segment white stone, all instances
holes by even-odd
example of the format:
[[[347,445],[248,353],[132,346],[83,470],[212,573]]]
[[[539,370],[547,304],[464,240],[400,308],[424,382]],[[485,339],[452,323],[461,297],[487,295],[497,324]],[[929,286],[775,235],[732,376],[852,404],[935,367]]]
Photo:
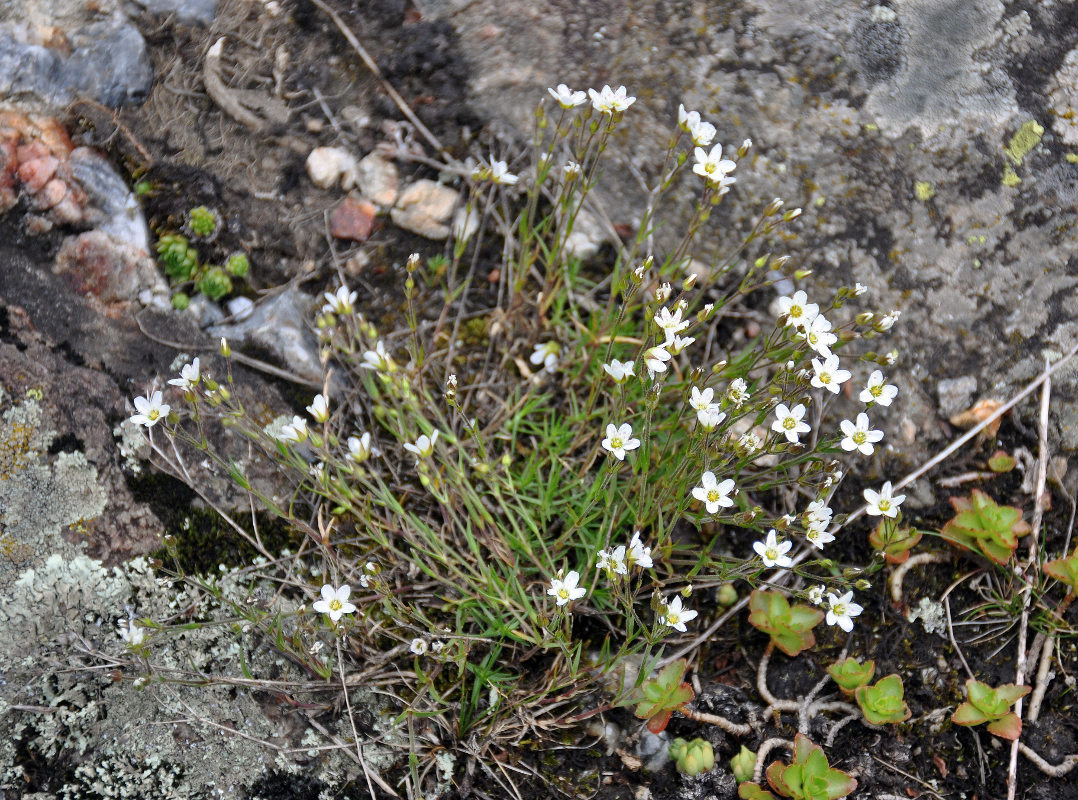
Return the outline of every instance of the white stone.
[[[399,180],[396,166],[376,152],[371,152],[357,163],[355,170],[355,184],[359,191],[364,197],[385,208],[391,207],[397,199],[399,188]]]
[[[451,188],[428,179],[422,179],[410,185],[403,190],[396,205],[391,212],[392,221],[402,228],[433,240],[446,239],[451,231],[446,223],[450,218],[459,200],[459,194]]]
[[[355,185],[357,164],[354,157],[343,148],[329,147],[317,147],[309,155],[306,162],[307,172],[313,183],[320,188],[325,189],[331,188],[339,182],[346,191]]]

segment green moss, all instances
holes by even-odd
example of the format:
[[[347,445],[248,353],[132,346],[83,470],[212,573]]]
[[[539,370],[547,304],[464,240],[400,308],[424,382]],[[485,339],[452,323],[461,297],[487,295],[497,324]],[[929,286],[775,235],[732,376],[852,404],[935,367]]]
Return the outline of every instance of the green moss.
[[[1024,159],[1040,142],[1045,130],[1036,120],[1029,120],[1021,126],[1017,132],[1013,135],[1005,151],[1007,155],[1015,165],[1021,165]]]
[[[926,202],[935,196],[936,192],[935,188],[930,182],[924,181],[917,181],[914,187],[916,198],[922,202]]]

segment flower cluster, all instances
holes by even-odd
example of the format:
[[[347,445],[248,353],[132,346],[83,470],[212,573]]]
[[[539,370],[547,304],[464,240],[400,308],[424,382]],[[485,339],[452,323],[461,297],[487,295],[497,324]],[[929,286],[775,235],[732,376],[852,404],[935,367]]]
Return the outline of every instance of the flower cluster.
[[[631,567],[649,569],[653,567],[653,562],[650,548],[643,545],[640,539],[640,532],[636,531],[627,546],[621,545],[608,552],[604,550],[597,551],[597,568],[606,571],[609,578],[613,579],[617,576],[627,576]]]

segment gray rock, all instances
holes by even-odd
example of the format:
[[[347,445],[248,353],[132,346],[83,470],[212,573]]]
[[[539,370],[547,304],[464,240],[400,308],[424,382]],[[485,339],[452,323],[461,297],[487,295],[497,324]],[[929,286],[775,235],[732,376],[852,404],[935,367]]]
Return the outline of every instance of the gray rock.
[[[138,201],[125,182],[112,165],[95,151],[88,148],[76,148],[72,152],[68,162],[72,175],[87,195],[86,222],[103,231],[119,241],[148,253],[149,249],[149,232]]]
[[[157,15],[174,15],[180,23],[195,25],[208,25],[213,22],[217,11],[217,0],[137,0],[149,13]]]
[[[978,385],[976,377],[969,375],[956,378],[941,380],[938,385],[938,395],[941,414],[945,417],[951,417],[967,409],[972,405],[973,397]]]
[[[649,772],[658,772],[671,760],[668,747],[670,739],[666,732],[655,734],[645,727],[642,731],[636,747],[636,755],[642,759],[644,769]]]

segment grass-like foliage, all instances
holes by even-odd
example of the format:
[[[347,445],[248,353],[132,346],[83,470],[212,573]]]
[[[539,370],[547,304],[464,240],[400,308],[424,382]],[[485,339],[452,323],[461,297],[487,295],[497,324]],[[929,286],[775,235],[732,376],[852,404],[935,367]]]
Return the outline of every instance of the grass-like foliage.
[[[319,676],[385,675],[412,748],[410,786],[422,786],[422,756],[437,749],[412,731],[415,719],[437,727],[439,743],[467,742],[477,756],[572,723],[586,702],[625,705],[661,658],[665,646],[712,606],[707,594],[736,582],[755,588],[769,569],[793,569],[816,584],[813,603],[830,603],[828,622],[849,631],[861,607],[851,600],[872,570],[844,572],[816,559],[838,528],[829,502],[846,466],[841,457],[869,455],[885,434],[868,420],[895,397],[881,370],[896,359],[857,345],[890,329],[897,315],[844,309],[865,287],[844,287],[818,304],[788,282],[805,276],[765,250],[770,236],[801,213],[772,200],[746,234],[714,250],[701,234],[752,147],[709,148],[715,129],[684,113],[657,172],[637,234],[607,262],[584,265],[571,254],[574,226],[600,175],[603,154],[631,101],[623,92],[595,92],[591,106],[561,86],[555,112],[539,107],[532,160],[514,173],[493,158],[472,173],[466,223],[444,254],[406,259],[401,326],[395,331],[377,330],[348,286],[333,287],[316,319],[326,370],[325,389],[290,423],[265,425],[238,402],[229,363],[215,378],[191,363],[173,383],[185,398],[182,413],[165,405],[159,391],[137,400],[134,422],[148,427],[160,463],[183,476],[183,446],[218,462],[265,509],[289,521],[305,538],[303,548],[285,557],[266,551],[252,578],[315,602],[302,613],[279,615],[253,606],[235,610],[294,662]],[[822,611],[790,602],[778,591],[754,594],[753,621],[790,655],[811,646]],[[219,419],[275,464],[294,489],[289,497],[273,497],[212,450],[204,428]],[[695,186],[696,207],[683,232],[660,249],[656,213],[675,186]],[[831,795],[848,784],[802,744],[796,770],[776,779],[782,787],[823,785]],[[495,303],[485,307],[473,297],[475,267],[494,244],[500,253]],[[828,411],[861,359],[866,365],[857,420],[838,420]],[[652,723],[682,703],[680,672],[667,689],[644,697]],[[902,499],[888,485],[868,493],[869,513],[895,518]],[[786,280],[777,318],[753,308],[753,294]],[[176,272],[191,266],[178,241],[167,249]],[[730,544],[735,529],[747,529],[757,541],[751,549]]]

